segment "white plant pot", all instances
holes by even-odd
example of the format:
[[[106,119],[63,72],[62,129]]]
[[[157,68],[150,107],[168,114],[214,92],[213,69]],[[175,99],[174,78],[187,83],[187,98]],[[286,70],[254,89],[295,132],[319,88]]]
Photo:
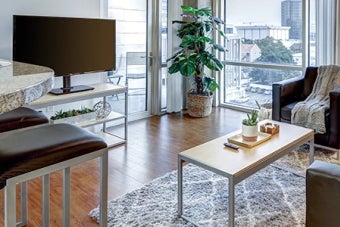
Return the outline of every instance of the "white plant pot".
[[[258,125],[253,126],[249,126],[242,124],[242,136],[243,140],[248,141],[257,141],[258,133]]]

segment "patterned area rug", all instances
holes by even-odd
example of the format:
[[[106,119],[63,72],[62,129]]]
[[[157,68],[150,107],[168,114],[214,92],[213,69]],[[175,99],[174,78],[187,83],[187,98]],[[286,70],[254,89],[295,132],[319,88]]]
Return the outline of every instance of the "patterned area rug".
[[[296,151],[291,152],[286,156],[265,168],[236,185],[235,192],[235,226],[304,226],[305,212],[305,170],[308,164],[308,152],[302,147]],[[177,216],[177,171],[173,171],[162,177],[156,179],[141,188],[126,194],[108,203],[108,226],[194,226]],[[220,176],[190,164],[183,167],[184,185],[184,214],[197,224],[203,226],[226,226],[228,221],[228,180]],[[334,153],[320,153],[317,149],[315,159],[339,163],[330,157]],[[94,208],[89,214],[93,219],[98,221],[98,208]]]

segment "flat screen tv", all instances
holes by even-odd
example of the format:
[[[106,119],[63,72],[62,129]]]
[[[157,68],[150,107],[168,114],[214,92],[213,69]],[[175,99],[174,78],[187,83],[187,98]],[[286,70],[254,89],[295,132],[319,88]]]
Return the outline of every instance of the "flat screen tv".
[[[13,15],[13,60],[23,62],[50,67],[55,71],[55,76],[63,76],[63,88],[52,89],[51,93],[56,94],[62,94],[92,89],[94,89],[85,85],[75,86],[71,86],[71,76],[84,73],[103,71],[110,71],[115,69],[115,47],[116,39],[115,34],[116,27],[115,20],[105,19],[79,18],[39,16]]]

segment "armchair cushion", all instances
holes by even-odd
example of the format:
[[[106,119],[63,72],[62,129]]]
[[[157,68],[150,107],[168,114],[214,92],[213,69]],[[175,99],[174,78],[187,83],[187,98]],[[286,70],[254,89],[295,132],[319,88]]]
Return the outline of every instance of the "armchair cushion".
[[[287,122],[291,123],[291,112],[294,107],[298,101],[297,101],[290,103],[286,105],[281,108],[281,120]]]

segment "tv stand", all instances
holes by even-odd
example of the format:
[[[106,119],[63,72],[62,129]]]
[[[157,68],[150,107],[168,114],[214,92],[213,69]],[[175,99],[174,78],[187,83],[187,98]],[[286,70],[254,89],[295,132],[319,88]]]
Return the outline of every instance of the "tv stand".
[[[84,91],[92,90],[95,88],[85,85],[83,85],[71,86],[71,78],[72,74],[68,74],[70,75],[64,75],[63,78],[63,86],[62,88],[58,88],[52,89],[49,93],[56,95],[60,95],[72,93]]]
[[[84,128],[98,124],[102,124],[101,132],[95,132],[103,137],[108,144],[109,147],[125,143],[127,139],[127,110],[128,106],[127,87],[118,85],[114,85],[110,83],[99,83],[90,85],[95,89],[82,92],[65,94],[66,95],[59,95],[47,94],[34,101],[27,104],[30,107],[36,109],[46,108],[46,107],[58,105],[86,100],[97,98],[102,98],[104,102],[106,100],[106,96],[110,96],[118,94],[125,94],[124,113],[120,113],[113,111],[107,117],[103,118],[88,120],[81,122],[75,123],[79,126]],[[116,122],[118,125],[123,124],[124,131],[123,135],[116,135],[113,133],[106,131],[106,122]]]

